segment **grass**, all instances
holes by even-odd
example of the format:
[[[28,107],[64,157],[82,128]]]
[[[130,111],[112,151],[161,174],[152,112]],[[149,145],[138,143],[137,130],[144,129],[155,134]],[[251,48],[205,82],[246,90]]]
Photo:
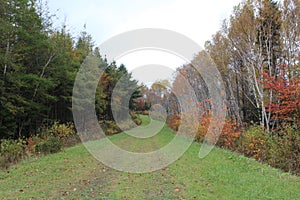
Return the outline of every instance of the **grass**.
[[[151,173],[135,174],[120,172],[109,168],[100,163],[88,153],[82,144],[65,150],[59,153],[25,161],[15,166],[8,171],[1,171],[0,176],[0,199],[116,199],[213,199],[300,199],[300,178],[281,171],[228,151],[216,148],[204,159],[199,159],[198,155],[201,145],[197,143],[193,143],[187,152],[178,160],[166,168]],[[114,135],[110,137],[113,142],[122,148],[133,151],[146,152],[154,150],[167,144],[174,136],[169,127],[164,127],[160,133],[153,137],[146,139],[135,139],[125,134]],[[143,120],[150,123],[149,119],[143,116]]]

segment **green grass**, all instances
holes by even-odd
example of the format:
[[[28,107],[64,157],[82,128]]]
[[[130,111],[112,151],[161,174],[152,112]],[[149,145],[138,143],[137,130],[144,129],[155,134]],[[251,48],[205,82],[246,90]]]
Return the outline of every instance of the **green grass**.
[[[177,161],[164,169],[150,173],[142,174],[133,174],[120,172],[109,168],[100,163],[90,155],[82,144],[65,150],[59,153],[25,161],[17,165],[6,172],[2,171],[0,175],[0,199],[116,199],[230,199],[300,199],[300,178],[259,163],[255,161],[222,149],[216,148],[204,159],[199,159],[198,155],[201,145],[194,142],[187,152]],[[169,128],[164,127],[160,133],[153,137],[146,139],[135,139],[125,134],[121,134],[109,137],[113,142],[124,149],[141,152],[146,152],[154,150],[167,144],[174,136]],[[144,121],[150,122],[146,117],[142,116]]]

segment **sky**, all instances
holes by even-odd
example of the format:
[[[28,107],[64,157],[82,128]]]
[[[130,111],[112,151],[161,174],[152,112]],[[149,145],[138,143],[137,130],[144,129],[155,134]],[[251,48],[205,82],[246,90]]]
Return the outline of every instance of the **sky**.
[[[191,39],[203,47],[205,42],[211,38],[213,34],[220,29],[223,20],[229,17],[232,12],[234,6],[241,2],[241,0],[75,0],[48,0],[48,5],[52,14],[56,14],[55,26],[59,27],[65,22],[70,32],[77,36],[86,24],[87,33],[92,34],[96,47],[110,38],[123,32],[141,28],[161,28],[175,31]],[[142,52],[140,51],[120,58],[116,63],[124,63],[134,75],[134,70],[139,66],[152,64],[159,65],[163,65],[173,70],[186,62],[182,60],[174,55],[167,55],[163,52],[146,51]],[[171,72],[167,68],[165,71]]]

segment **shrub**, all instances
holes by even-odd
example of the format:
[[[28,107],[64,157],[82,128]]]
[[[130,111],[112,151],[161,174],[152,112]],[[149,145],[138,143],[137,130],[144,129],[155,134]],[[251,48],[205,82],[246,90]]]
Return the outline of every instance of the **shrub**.
[[[138,114],[132,112],[131,115],[131,117],[135,124],[138,125],[138,126],[142,124],[142,121]],[[129,129],[134,127],[130,127],[130,126],[126,129],[125,127],[124,129],[122,125],[122,129],[124,130],[128,130]],[[123,124],[127,125],[125,124],[130,124],[130,122],[126,122]]]
[[[57,137],[51,136],[49,139],[43,142],[39,143],[35,145],[35,152],[37,153],[48,154],[52,153],[56,153],[60,151],[62,147],[62,142],[59,141]]]
[[[217,145],[221,147],[229,149],[234,150],[236,149],[238,140],[240,136],[241,132],[240,126],[236,121],[229,118],[227,118],[223,127],[223,129],[219,138],[217,142]]]
[[[149,116],[153,119],[158,121],[162,121],[165,122],[167,118],[167,114],[163,106],[159,105],[153,105],[151,108],[150,113],[149,111]]]
[[[99,123],[102,129],[106,135],[112,135],[117,134],[126,130],[132,129],[133,128],[137,125],[140,125],[142,122],[141,118],[137,115],[132,115],[132,118],[130,119],[125,120],[121,121],[118,125],[115,121],[99,121]]]
[[[36,143],[32,137],[29,137],[28,141],[27,142],[27,147],[30,153],[34,153],[35,145]]]
[[[211,133],[207,139],[210,140],[207,142],[216,142],[216,144],[220,147],[231,149],[235,149],[237,144],[237,140],[239,139],[240,133],[240,127],[238,123],[234,120],[230,118],[226,118],[225,121],[223,128],[221,131],[221,135],[218,137],[215,135]],[[218,123],[219,123],[218,119],[214,120],[213,121],[209,113],[209,115],[204,114],[200,123],[198,129],[197,133],[195,137],[195,141],[199,142],[203,142],[204,139],[208,133],[208,129],[210,125],[212,128],[217,127]]]
[[[0,143],[1,143],[0,150],[0,164],[1,168],[8,168],[10,164],[14,164],[18,162],[18,161],[22,159],[27,155],[26,152],[26,141],[22,140],[23,139],[20,139],[16,140],[1,140]]]
[[[64,137],[60,139],[61,144],[62,142],[63,147],[70,147],[75,145],[81,142],[81,140],[79,136],[80,135],[74,134],[72,135],[67,136],[69,137]]]
[[[195,137],[195,141],[199,142],[203,142],[204,139],[207,133],[208,129],[211,119],[211,117],[204,114],[203,113],[202,119],[199,124],[197,133]]]
[[[115,123],[117,122],[111,121],[102,121],[104,122],[100,122],[101,126],[103,130],[106,135],[113,135],[121,132],[122,131],[119,126]]]
[[[149,115],[149,111],[147,110],[145,110],[140,114],[145,115]]]
[[[45,142],[50,139],[48,138],[55,137],[61,142],[62,146],[67,147],[74,145],[80,142],[80,138],[79,137],[76,133],[74,126],[72,123],[61,124],[57,122],[54,122],[52,126],[49,128],[47,128],[43,127],[40,131],[40,135],[34,136],[32,139],[34,144],[40,144]]]
[[[259,126],[255,126],[251,127],[243,133],[240,139],[238,147],[238,151],[249,157],[252,157],[260,161],[265,162],[274,167],[283,169],[285,171],[292,172],[299,175],[300,173],[300,130],[299,126],[292,126],[288,125],[282,127],[272,134],[268,133]]]
[[[134,121],[137,126],[138,124],[138,126],[142,124],[142,120],[139,118],[134,119],[132,120]]]
[[[168,115],[167,120],[167,124],[168,122],[169,127],[175,131],[178,131],[179,125],[180,127],[181,119],[179,115],[175,115],[175,114],[173,115]]]
[[[142,111],[135,111],[135,114],[144,115],[149,115],[149,110],[146,110]]]
[[[300,174],[300,128],[296,126],[287,126],[283,128],[277,133],[272,135],[269,140],[268,142],[268,146],[270,147],[268,159],[268,162],[271,166],[283,169],[283,170],[296,173],[296,174]]]
[[[75,132],[74,125],[71,123],[64,124],[60,124],[57,122],[55,122],[48,131],[52,137],[53,136],[54,136],[60,139],[69,137],[70,136],[75,134]]]
[[[74,145],[80,142],[80,138],[79,137],[76,133],[74,126],[72,123],[62,124],[57,123],[59,122],[55,122],[51,127],[49,130],[49,133],[53,136],[57,138],[61,142],[64,147],[69,147]]]
[[[238,151],[244,154],[245,156],[254,158],[260,161],[266,160],[267,156],[268,148],[267,144],[268,138],[268,136],[262,128],[261,126],[254,126],[252,127],[251,127],[242,134],[238,145]]]

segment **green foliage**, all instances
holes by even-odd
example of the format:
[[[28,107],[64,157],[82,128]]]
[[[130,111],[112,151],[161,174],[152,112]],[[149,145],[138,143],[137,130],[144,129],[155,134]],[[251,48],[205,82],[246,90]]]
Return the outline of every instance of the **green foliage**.
[[[48,134],[55,137],[61,142],[63,147],[69,147],[79,143],[80,142],[80,138],[79,137],[76,133],[75,129],[74,124],[70,123],[62,124],[57,123],[59,122],[55,122],[50,128],[48,131]]]
[[[60,151],[62,147],[62,142],[59,141],[59,139],[53,136],[51,137],[45,141],[42,142],[35,145],[35,152],[37,153],[48,154],[52,153],[56,153]]]
[[[70,123],[64,124],[60,124],[57,122],[55,122],[48,131],[49,131],[49,135],[50,134],[53,136],[59,138],[57,139],[62,139],[70,136],[76,134],[75,132],[74,125]]]
[[[243,133],[240,139],[239,144],[237,148],[238,151],[249,157],[251,157],[263,162],[267,163],[272,166],[278,168],[285,170],[283,171],[291,172],[296,174],[300,174],[300,167],[299,169],[300,161],[300,130],[298,126],[292,126],[288,125],[281,128],[281,129],[272,134],[268,133],[259,126],[255,126],[251,127]]]
[[[115,121],[101,121],[99,122],[101,126],[101,127],[106,135],[112,135],[120,133],[123,131],[129,130],[133,128],[135,125],[135,124],[139,126],[140,125],[142,124],[142,120],[140,116],[132,113],[132,118],[127,120],[124,120],[120,122],[119,127]],[[131,122],[133,121],[134,123]]]
[[[26,155],[26,143],[25,141],[20,139],[18,140],[6,140],[2,139],[0,142],[0,168],[8,168],[11,164],[15,164],[16,163],[20,160],[24,158]]]
[[[106,135],[113,135],[121,132],[122,131],[118,125],[117,125],[115,121],[101,121],[100,123],[101,127]]]
[[[131,118],[134,123],[139,126],[141,125],[143,121],[142,120],[141,116],[139,114],[138,115],[136,111],[132,111],[131,113],[130,111]],[[131,128],[134,128],[129,126],[127,129],[124,130],[127,130]]]
[[[92,52],[93,45],[91,36],[84,32],[80,35],[79,39],[75,42],[72,35],[67,31],[65,26],[60,30],[56,30],[51,26],[52,19],[49,15],[47,8],[42,5],[44,1],[28,0],[5,0],[0,2],[0,21],[1,25],[0,30],[0,64],[2,67],[0,69],[0,138],[16,138],[24,136],[28,137],[37,133],[37,130],[45,120],[67,122],[72,120],[72,115],[71,111],[73,86],[76,74],[85,57]]]
[[[106,63],[105,69],[100,79],[97,90],[96,97],[96,110],[99,120],[114,120],[115,116],[119,122],[120,121],[127,120],[128,115],[127,113],[131,110],[135,110],[136,99],[141,97],[142,95],[140,90],[140,86],[138,86],[137,81],[132,78],[132,74],[128,72],[124,65],[117,66],[115,62],[114,62],[109,65]],[[111,103],[113,101],[115,102],[115,106],[112,112]],[[114,111],[114,116],[113,115]]]
[[[32,136],[25,140],[25,139],[12,140],[10,139],[2,139],[0,142],[1,146],[0,151],[0,168],[8,168],[11,164],[15,164],[19,161],[28,156],[35,156],[41,154],[47,154],[59,152],[63,147],[69,147],[79,143],[80,139],[76,133],[74,129],[74,125],[70,123],[64,124],[60,124],[56,122],[49,128],[45,127],[40,130],[40,135],[36,135]]]
[[[127,70],[124,65],[117,67],[115,63],[108,64],[101,56],[98,48],[94,48],[93,39],[84,29],[75,42],[72,35],[67,30],[66,24],[60,30],[51,27],[52,19],[49,15],[47,8],[42,5],[43,1],[20,0],[0,1],[0,67],[0,114],[0,139],[10,138],[15,139],[25,136],[27,138],[38,134],[38,129],[43,126],[45,121],[49,122],[58,121],[65,123],[73,121],[72,108],[72,101],[73,87],[76,75],[80,67],[89,54],[99,63],[99,69],[105,69],[105,74],[103,78],[103,84],[100,83],[96,93],[96,110],[99,120],[113,120],[110,103],[112,91],[119,80],[121,87],[117,95],[122,100],[121,105],[116,112],[118,112],[126,102],[122,97],[129,96],[129,105],[130,109],[134,109],[135,103],[135,99],[141,96],[137,85],[137,81],[132,79],[132,75]],[[64,140],[71,131],[63,125],[51,128],[58,130],[49,130],[52,134],[56,136],[61,140]],[[94,78],[98,81],[97,73],[93,71],[87,79],[90,80]],[[91,81],[85,81],[87,82],[83,83],[84,90],[90,88]],[[127,120],[122,114],[118,117],[123,120]],[[78,138],[72,136],[74,143]],[[85,91],[79,91],[84,94]],[[82,70],[90,70],[86,68]]]
[[[251,127],[242,133],[239,143],[238,148],[237,146],[238,150],[239,151],[248,157],[252,157],[261,161],[264,161],[266,158],[268,147],[266,144],[268,140],[268,136],[262,128],[261,126],[255,126]]]
[[[138,126],[142,124],[142,120],[137,116],[138,117],[133,118],[133,122],[134,121],[137,126],[138,124]]]
[[[268,142],[269,149],[268,154],[268,162],[271,166],[283,169],[285,171],[292,172],[297,174],[300,175],[300,127],[298,126],[292,126],[288,125],[285,127],[277,133],[271,136]]]

